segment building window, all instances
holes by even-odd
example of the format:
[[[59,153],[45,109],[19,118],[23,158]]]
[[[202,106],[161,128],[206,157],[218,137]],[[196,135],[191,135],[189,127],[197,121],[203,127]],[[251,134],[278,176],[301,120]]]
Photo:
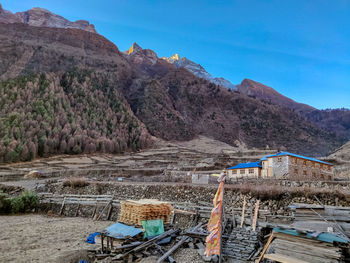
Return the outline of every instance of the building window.
[[[331,166],[328,166],[328,171],[331,171]]]
[[[307,175],[307,171],[305,169],[303,172],[303,175]]]
[[[315,168],[315,162],[312,162],[312,167]]]
[[[306,160],[303,160],[303,165],[306,166],[307,162],[306,164]]]
[[[249,169],[249,174],[253,174],[254,173],[254,169]]]
[[[240,172],[240,174],[245,174],[245,170],[243,169],[241,169]]]
[[[297,158],[293,157],[293,163],[295,164],[299,163],[298,162]]]
[[[282,162],[282,157],[278,157],[278,162]]]
[[[312,172],[312,176],[315,177],[316,177],[316,173],[314,172]]]
[[[237,170],[232,170],[232,174],[237,174]]]
[[[298,174],[298,169],[296,167],[294,170],[295,175],[296,174]]]

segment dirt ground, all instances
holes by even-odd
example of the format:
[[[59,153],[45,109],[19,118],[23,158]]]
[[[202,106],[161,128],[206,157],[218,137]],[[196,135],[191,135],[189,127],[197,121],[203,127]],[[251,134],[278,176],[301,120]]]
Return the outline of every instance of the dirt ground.
[[[99,231],[114,223],[110,221],[95,221],[85,218],[57,217],[35,214],[25,214],[27,215],[0,216],[1,235],[0,242],[0,262],[11,262],[22,263],[35,262],[56,263],[79,262],[79,250],[82,257],[85,256],[84,250],[89,249],[97,249],[101,246],[98,244],[93,245],[85,242],[86,237],[92,232]],[[204,262],[194,249],[179,249],[173,256],[176,261],[180,263],[199,262]],[[152,263],[157,261],[158,257],[154,256],[148,258],[144,258],[142,262]],[[70,261],[74,258],[75,261]]]
[[[99,231],[114,223],[110,221],[95,221],[85,218],[71,218],[49,217],[45,215],[31,214],[24,215],[8,216],[0,216],[1,235],[0,242],[0,262],[69,262],[61,260],[78,250],[89,249],[95,249],[99,245],[92,245],[85,242],[86,237],[92,232]]]

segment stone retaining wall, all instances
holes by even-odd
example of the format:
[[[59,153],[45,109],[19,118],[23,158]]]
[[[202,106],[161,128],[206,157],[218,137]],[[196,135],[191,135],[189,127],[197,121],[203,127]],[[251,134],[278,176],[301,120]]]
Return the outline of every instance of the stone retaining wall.
[[[116,199],[124,200],[129,199],[158,199],[163,201],[178,202],[184,202],[201,205],[212,206],[212,201],[217,189],[217,185],[208,185],[204,186],[185,184],[133,184],[119,183],[107,184],[97,183],[91,184],[85,187],[76,188],[68,187],[63,187],[61,183],[47,185],[42,191],[60,194],[91,194],[95,195],[104,194],[114,195]],[[292,196],[288,193],[279,195],[274,199],[261,200],[260,205],[260,209],[269,210],[271,214],[286,215],[285,207],[293,203],[301,203],[318,204],[318,202],[313,196],[309,197],[303,196],[301,191],[298,196]],[[244,194],[240,192],[235,188],[231,189],[228,185],[225,191],[225,208],[227,212],[232,211],[233,208],[242,207],[244,197],[246,198],[247,210],[250,211],[254,208],[257,198],[249,193]],[[318,198],[324,205],[350,206],[350,201],[335,194],[330,195],[329,193],[324,195],[317,195]]]

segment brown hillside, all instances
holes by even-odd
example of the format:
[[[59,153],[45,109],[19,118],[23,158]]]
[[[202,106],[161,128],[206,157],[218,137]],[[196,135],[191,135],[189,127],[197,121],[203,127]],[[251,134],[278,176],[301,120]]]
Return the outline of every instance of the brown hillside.
[[[280,105],[291,109],[300,112],[308,112],[316,109],[306,104],[299,103],[281,94],[272,88],[261,83],[248,79],[244,79],[241,84],[237,85],[238,91],[243,94],[255,97],[270,103]]]

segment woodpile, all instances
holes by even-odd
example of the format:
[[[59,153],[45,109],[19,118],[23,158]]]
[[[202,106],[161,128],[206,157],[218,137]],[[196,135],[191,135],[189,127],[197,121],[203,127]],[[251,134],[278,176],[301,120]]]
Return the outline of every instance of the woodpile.
[[[162,202],[157,200],[151,199],[143,199],[136,201],[132,200],[122,201],[120,202],[121,206],[119,221],[128,224],[138,225],[142,225],[142,220],[163,219],[163,224],[169,224],[171,216],[172,208],[170,203],[166,202]]]
[[[314,205],[299,203],[297,203],[290,206],[293,212],[294,221],[293,226],[300,229],[311,229],[315,231],[322,232],[334,231],[349,239],[350,235],[350,207],[328,206],[318,205]]]
[[[280,262],[319,263],[343,262],[344,258],[342,254],[341,248],[337,247],[330,243],[320,241],[307,238],[299,237],[282,233],[273,233],[274,238],[267,250],[267,252],[264,256],[264,258]]]

